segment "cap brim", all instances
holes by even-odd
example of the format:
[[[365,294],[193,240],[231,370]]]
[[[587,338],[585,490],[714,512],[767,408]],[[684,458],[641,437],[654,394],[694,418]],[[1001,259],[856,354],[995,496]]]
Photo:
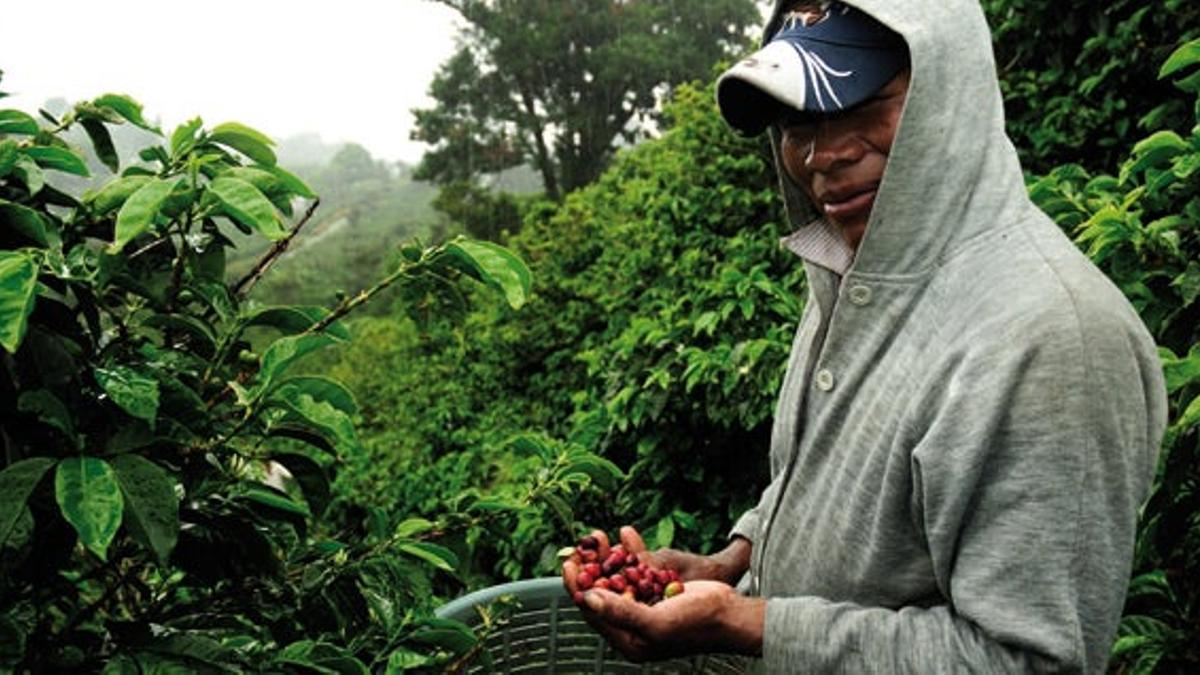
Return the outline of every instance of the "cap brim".
[[[796,47],[777,40],[727,70],[716,82],[716,97],[720,111],[729,125],[747,135],[757,135],[777,120],[787,109],[818,113],[833,113],[854,106],[872,96],[898,73],[906,63],[904,55],[889,51],[828,44],[814,45],[820,51],[801,57]]]
[[[757,135],[775,121],[784,110],[790,108],[802,110],[805,103],[806,74],[793,49],[781,43],[772,43],[732,67],[720,76],[716,84],[716,96],[719,109],[729,125],[746,135]]]

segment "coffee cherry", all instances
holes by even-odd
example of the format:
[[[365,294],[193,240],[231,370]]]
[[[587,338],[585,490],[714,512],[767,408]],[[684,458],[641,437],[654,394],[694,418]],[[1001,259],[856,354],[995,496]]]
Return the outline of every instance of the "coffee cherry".
[[[625,550],[620,543],[609,549],[608,555],[601,559],[599,538],[588,534],[579,541],[573,552],[583,561],[576,581],[579,589],[573,599],[578,603],[582,601],[582,592],[591,589],[612,591],[639,602],[651,605],[683,592],[683,584],[677,571],[651,568],[648,562],[639,560],[637,554]]]
[[[610,587],[614,592],[621,593],[629,586],[624,576],[618,573],[613,575],[609,578],[610,582]]]

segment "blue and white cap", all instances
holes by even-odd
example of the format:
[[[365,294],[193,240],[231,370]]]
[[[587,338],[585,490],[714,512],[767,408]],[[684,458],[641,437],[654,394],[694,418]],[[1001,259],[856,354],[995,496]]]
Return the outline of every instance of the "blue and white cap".
[[[801,0],[781,15],[781,27],[763,48],[726,71],[718,80],[716,87],[718,105],[724,118],[731,126],[748,135],[759,134],[787,109],[816,113],[831,113],[851,107],[869,98],[908,65],[908,52],[903,39],[896,33],[861,11],[840,2]]]

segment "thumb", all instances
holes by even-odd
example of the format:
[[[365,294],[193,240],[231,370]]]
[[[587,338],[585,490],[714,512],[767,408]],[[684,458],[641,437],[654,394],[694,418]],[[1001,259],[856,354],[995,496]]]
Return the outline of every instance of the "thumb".
[[[588,608],[605,622],[619,628],[636,632],[640,632],[644,625],[643,607],[634,601],[613,593],[605,591],[588,591],[584,596],[584,601]]]

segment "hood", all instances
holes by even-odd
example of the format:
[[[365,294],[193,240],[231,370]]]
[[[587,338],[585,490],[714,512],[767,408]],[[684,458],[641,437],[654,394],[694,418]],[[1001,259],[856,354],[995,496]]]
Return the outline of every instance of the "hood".
[[[908,45],[912,70],[911,81],[900,125],[864,236],[850,270],[856,273],[892,276],[920,274],[932,268],[980,233],[1015,222],[1031,206],[1016,153],[1005,132],[1003,106],[992,50],[990,31],[978,0],[847,0],[845,4],[858,8],[900,34]],[[779,163],[779,134],[773,129],[770,134],[788,217],[797,229],[818,228],[821,216],[800,188],[790,181]],[[765,31],[764,42],[780,28],[781,12],[795,0],[777,0]]]

